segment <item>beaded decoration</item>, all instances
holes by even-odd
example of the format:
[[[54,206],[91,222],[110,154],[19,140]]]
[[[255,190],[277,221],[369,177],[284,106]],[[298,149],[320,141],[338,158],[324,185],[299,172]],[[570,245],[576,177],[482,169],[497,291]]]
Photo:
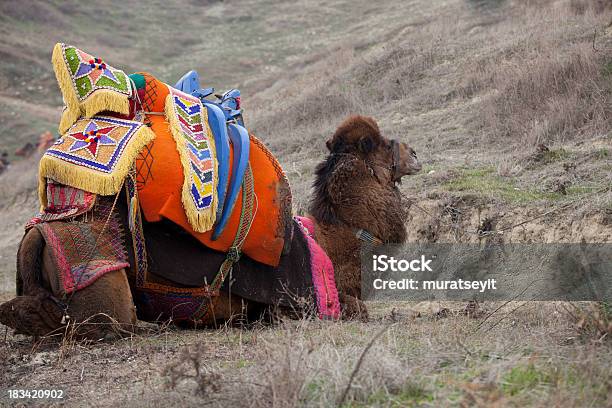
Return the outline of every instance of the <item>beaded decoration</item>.
[[[129,114],[129,99],[133,93],[131,82],[124,72],[109,65],[99,57],[95,57],[73,46],[57,43],[53,51],[52,60],[54,69],[66,106],[60,122],[60,133],[64,133],[81,115],[89,118],[103,111],[109,111],[125,115]]]
[[[97,116],[90,119],[80,119],[52,146],[45,153],[41,159],[39,169],[40,184],[39,189],[39,194],[42,205],[46,204],[46,179],[49,178],[63,184],[84,190],[95,194],[106,195],[116,194],[119,190],[137,156],[144,147],[154,139],[155,135],[150,128],[139,122],[103,116]]]
[[[218,203],[216,195],[218,179],[214,140],[208,121],[207,111],[198,98],[186,94],[169,86],[169,92],[165,105],[166,117],[170,125],[170,130],[175,141],[183,167],[184,179],[182,190],[182,203],[188,220],[193,229],[198,232],[205,232],[211,229],[214,223]]]

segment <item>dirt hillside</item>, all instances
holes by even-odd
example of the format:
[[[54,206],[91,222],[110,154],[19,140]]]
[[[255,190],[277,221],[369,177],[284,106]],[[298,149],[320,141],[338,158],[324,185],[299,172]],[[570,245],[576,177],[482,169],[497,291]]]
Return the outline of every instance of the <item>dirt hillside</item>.
[[[49,62],[53,43],[63,41],[104,56],[110,63],[127,71],[148,70],[171,84],[189,69],[197,69],[207,84],[221,89],[237,86],[242,90],[247,126],[266,143],[282,163],[291,183],[296,214],[307,210],[314,167],[325,155],[325,142],[345,115],[356,112],[376,117],[384,134],[407,142],[418,152],[424,171],[405,180],[401,188],[410,206],[409,238],[419,242],[476,242],[480,231],[503,230],[506,242],[612,242],[612,6],[600,0],[422,0],[371,2],[360,0],[279,2],[250,0],[125,2],[119,8],[104,0],[93,3],[21,1],[0,3],[0,152],[7,149],[13,164],[0,177],[0,291],[7,300],[14,290],[15,256],[23,224],[36,212],[36,158],[14,161],[14,150],[57,124],[61,100]],[[497,304],[481,305],[480,320],[467,316],[461,304],[372,305],[373,321],[334,324],[307,321],[289,322],[273,327],[194,332],[145,325],[137,336],[112,344],[87,345],[66,340],[60,345],[8,335],[0,346],[0,392],[6,387],[65,389],[67,406],[78,406],[85,398],[94,406],[238,405],[243,406],[332,406],[341,401],[346,406],[607,406],[612,405],[612,348],[594,327],[593,314],[575,305],[515,302],[499,309]],[[366,356],[345,399],[341,398],[353,370],[371,337],[384,328],[385,332]]]

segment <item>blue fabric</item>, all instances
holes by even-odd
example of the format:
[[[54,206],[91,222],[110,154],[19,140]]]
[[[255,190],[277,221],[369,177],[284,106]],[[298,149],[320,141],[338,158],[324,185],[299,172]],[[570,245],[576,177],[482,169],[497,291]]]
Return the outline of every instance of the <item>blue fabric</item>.
[[[193,91],[199,89],[199,77],[196,71],[193,70],[188,72],[176,83],[175,88],[187,94],[191,95]]]
[[[249,160],[250,142],[248,132],[243,126],[236,124],[227,124],[227,120],[232,118],[232,114],[238,115],[241,111],[225,111],[215,103],[206,100],[202,97],[201,99],[208,112],[208,123],[214,136],[218,166],[218,175],[217,194],[218,200],[217,219],[212,237],[213,241],[219,238],[226,226],[234,207]],[[192,70],[187,73],[176,83],[175,88],[191,95],[199,96],[200,88],[198,72]],[[232,173],[228,186],[229,170],[229,155],[230,151],[229,140],[231,140],[233,147]],[[235,94],[240,97],[239,90],[230,90]]]
[[[220,108],[213,104],[204,102],[206,108],[208,113],[208,123],[213,133],[215,143],[216,153],[218,164],[218,178],[217,191],[218,203],[216,220],[219,220],[223,210],[229,177],[230,153],[229,141],[226,123],[224,114]]]
[[[242,184],[243,177],[249,162],[250,144],[249,136],[247,130],[242,126],[235,124],[228,124],[229,136],[233,146],[233,152],[232,173],[228,191],[221,216],[214,228],[212,239],[215,240],[220,236],[226,226],[232,212]]]

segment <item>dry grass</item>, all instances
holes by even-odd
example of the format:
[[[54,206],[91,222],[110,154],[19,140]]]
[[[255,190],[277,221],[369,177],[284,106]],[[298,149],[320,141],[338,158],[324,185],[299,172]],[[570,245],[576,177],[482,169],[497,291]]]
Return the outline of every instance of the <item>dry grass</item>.
[[[460,313],[464,305],[450,303],[438,304],[425,302],[420,304],[372,304],[373,321],[332,323],[309,320],[288,321],[273,327],[260,326],[249,329],[225,328],[213,331],[177,331],[170,328],[145,330],[140,334],[112,343],[89,344],[75,341],[56,347],[49,344],[38,344],[34,348],[21,338],[9,336],[0,349],[4,356],[2,363],[7,382],[25,387],[45,385],[66,390],[68,407],[78,405],[86,398],[90,405],[149,406],[153,405],[290,407],[297,406],[335,406],[341,399],[354,372],[343,406],[508,406],[605,406],[610,403],[612,354],[609,341],[582,335],[564,304],[514,302],[498,310],[496,304],[484,304],[484,316],[471,318]],[[364,354],[372,338],[381,330],[381,335]]]
[[[560,147],[579,143],[605,140],[611,127],[612,91],[608,64],[612,59],[612,40],[605,30],[612,17],[609,7],[601,8],[597,2],[582,2],[585,6],[579,10],[568,1],[498,2],[488,7],[470,7],[461,2],[431,7],[436,18],[427,22],[420,19],[418,8],[396,10],[397,14],[411,13],[412,19],[399,25],[392,20],[383,34],[378,36],[381,46],[372,46],[371,37],[359,35],[330,47],[329,52],[309,55],[289,68],[271,85],[245,101],[249,123],[279,157],[290,178],[298,212],[307,207],[313,168],[325,152],[324,144],[343,116],[349,113],[371,114],[378,119],[384,134],[411,143],[430,169],[487,166],[499,167],[501,175],[517,178],[517,184],[530,184],[535,177],[524,162],[540,142]],[[603,175],[606,171],[601,160],[598,167],[589,165],[589,173]],[[418,177],[406,181],[409,188],[419,194]],[[592,47],[594,30],[598,33],[596,51]]]
[[[601,37],[607,23],[612,21],[612,8],[597,1],[580,1],[568,2],[559,1],[555,2],[521,2],[510,14],[510,18],[499,24],[490,40],[505,44],[493,54],[476,60],[464,81],[459,93],[464,97],[471,98],[477,95],[487,95],[481,115],[481,131],[495,140],[534,146],[539,143],[563,142],[603,135],[610,129],[612,93],[608,64],[612,61],[612,53],[608,45],[610,40]],[[596,51],[593,41],[596,31],[599,35]]]
[[[174,52],[172,65],[161,64],[169,51],[153,53],[151,42],[159,41],[160,32],[147,39],[134,38],[140,31],[128,25],[116,28],[126,39],[108,33],[95,48],[108,52],[113,61],[136,58],[169,81],[180,71],[200,67],[219,85],[242,81],[247,123],[279,158],[291,181],[296,211],[307,208],[312,171],[325,152],[324,143],[345,114],[358,113],[374,115],[385,134],[413,144],[426,166],[422,174],[405,181],[403,188],[427,213],[411,207],[410,240],[470,241],[485,218],[499,219],[500,228],[541,213],[547,186],[567,177],[575,188],[598,188],[609,172],[610,94],[609,84],[610,36],[604,29],[612,19],[609,4],[595,0],[531,1],[450,1],[397,1],[385,9],[372,2],[304,2],[280,4],[281,12],[247,1],[212,6],[184,24],[192,28],[201,16],[209,27],[217,27],[222,15],[233,20],[227,31],[238,33],[242,49],[204,47],[197,40],[187,45],[184,61]],[[0,378],[3,383],[28,388],[62,388],[68,392],[67,406],[78,406],[84,399],[94,406],[228,406],[333,406],[340,401],[355,371],[344,406],[610,406],[612,357],[605,313],[577,312],[570,305],[524,303],[501,309],[487,318],[473,319],[455,312],[457,305],[370,305],[373,321],[336,323],[302,320],[249,329],[223,328],[216,331],[179,331],[169,327],[152,329],[113,343],[88,344],[70,339],[58,347],[45,344],[34,347],[29,340],[9,335],[0,347]],[[612,204],[611,191],[505,234],[511,242],[610,242],[611,232],[601,209]],[[0,178],[0,190],[9,194],[0,203],[5,234],[1,237],[4,287],[11,288],[15,249],[23,222],[36,210],[34,165],[25,163]],[[553,141],[546,159],[530,162],[534,144]],[[371,338],[391,322],[395,323],[363,354]],[[507,193],[512,206],[501,204],[495,191]],[[241,70],[225,76],[228,64],[238,61]],[[597,52],[592,49],[593,30],[598,29]],[[474,187],[461,191],[448,191],[448,185]],[[146,12],[134,27],[148,23]],[[480,192],[484,180],[496,181]],[[483,305],[489,313],[496,305]],[[138,50],[152,53],[144,58]]]
[[[609,342],[612,336],[612,308],[610,303],[603,302],[599,303],[594,303],[586,305],[573,304],[567,305],[567,312],[573,319],[578,333],[585,338],[598,342]]]
[[[570,0],[569,4],[571,11],[577,14],[596,13],[600,13],[612,10],[612,5],[609,1],[603,0]]]
[[[604,35],[606,26],[612,21],[612,7],[607,3],[595,1],[577,1],[519,2],[509,13],[509,18],[499,24],[488,38],[499,45],[494,52],[483,58],[478,58],[468,73],[460,93],[465,97],[482,96],[480,128],[493,142],[534,146],[540,143],[562,143],[600,137],[607,134],[611,126],[611,105],[612,91],[609,66],[612,56],[609,36]]]
[[[38,161],[36,156],[14,163],[0,176],[0,222],[2,226],[0,237],[0,291],[14,293],[15,284],[16,260],[17,248],[23,234],[23,227],[27,221],[37,214],[39,206],[37,195],[37,184],[38,178],[36,170]]]

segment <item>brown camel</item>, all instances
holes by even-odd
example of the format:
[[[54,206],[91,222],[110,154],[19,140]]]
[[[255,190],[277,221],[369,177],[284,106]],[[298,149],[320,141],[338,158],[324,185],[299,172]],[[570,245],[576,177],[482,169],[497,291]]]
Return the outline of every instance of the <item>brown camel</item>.
[[[343,317],[367,317],[367,311],[360,299],[360,277],[359,250],[361,243],[355,234],[358,229],[365,229],[383,242],[401,242],[405,240],[405,214],[396,185],[404,175],[414,174],[420,170],[416,155],[407,145],[383,138],[375,121],[369,117],[353,116],[345,120],[326,144],[331,153],[317,168],[310,216],[315,222],[315,237],[333,261]],[[64,330],[67,316],[70,322],[78,323],[79,335],[97,339],[116,333],[133,330],[137,317],[143,320],[156,321],[173,319],[172,311],[158,316],[149,307],[147,294],[139,292],[134,283],[134,259],[130,259],[131,267],[104,275],[91,285],[76,292],[68,299],[59,299],[58,272],[54,269],[49,249],[39,231],[34,228],[26,232],[18,256],[17,298],[0,305],[0,322],[23,334],[41,335]],[[264,265],[243,256],[233,270],[230,293],[227,280],[222,287],[220,295],[211,299],[210,312],[203,323],[210,324],[229,320],[238,315],[253,319],[261,318],[273,307],[289,312],[307,313],[308,305],[315,304],[306,238],[295,223],[289,252],[282,256],[278,267]],[[180,288],[200,286],[214,277],[225,254],[204,247],[169,221],[145,224],[144,231],[148,249],[151,277],[158,282]],[[127,206],[124,199],[119,199],[117,208],[121,222],[127,226]],[[164,271],[178,268],[184,272],[184,278],[169,281]],[[125,239],[125,247],[131,254],[131,239]],[[114,325],[103,325],[110,317],[116,321]]]
[[[313,198],[309,211],[316,224],[316,239],[330,257],[334,265],[337,285],[342,300],[349,301],[346,297],[361,299],[361,279],[360,250],[363,243],[356,236],[357,230],[365,230],[384,243],[403,243],[406,238],[405,224],[406,212],[396,185],[403,176],[417,173],[422,168],[414,151],[404,143],[397,144],[382,136],[376,122],[369,117],[353,116],[344,121],[326,144],[331,154],[317,167]]]

